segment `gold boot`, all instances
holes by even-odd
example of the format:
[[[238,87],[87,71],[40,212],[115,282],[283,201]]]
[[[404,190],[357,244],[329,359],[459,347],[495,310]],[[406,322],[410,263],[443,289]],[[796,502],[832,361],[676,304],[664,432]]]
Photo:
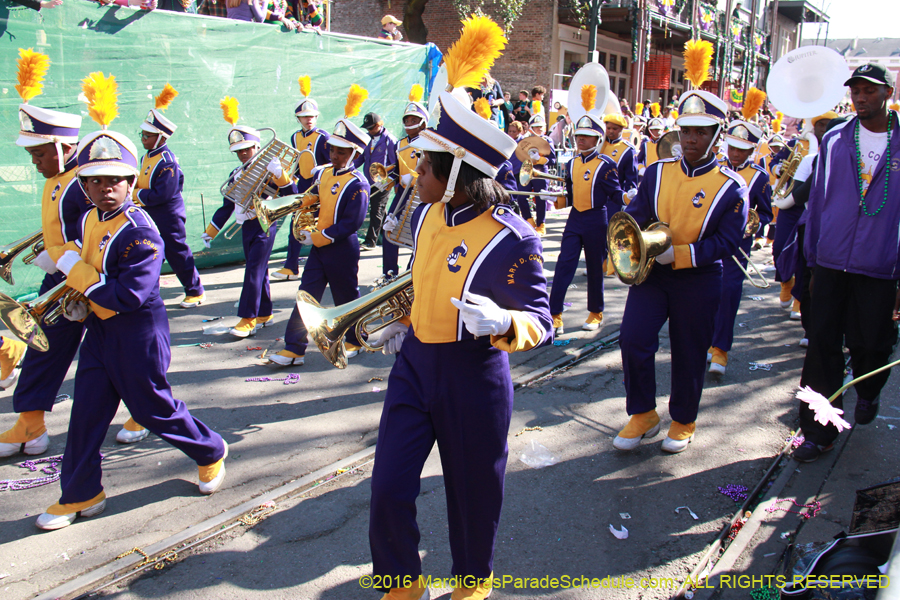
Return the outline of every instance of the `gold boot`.
[[[44,411],[26,411],[19,414],[16,424],[10,429],[0,434],[0,457],[6,457],[11,456],[21,451],[28,455],[37,455],[45,453],[49,445],[49,438],[44,421]]]

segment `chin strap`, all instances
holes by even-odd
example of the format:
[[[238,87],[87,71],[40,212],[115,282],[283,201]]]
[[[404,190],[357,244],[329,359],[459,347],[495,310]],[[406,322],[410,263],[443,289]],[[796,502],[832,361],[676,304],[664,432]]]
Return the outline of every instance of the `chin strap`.
[[[704,154],[704,158],[710,157],[712,150],[719,138],[723,130],[723,126],[718,123],[716,132],[712,138],[711,141]]]
[[[452,165],[450,174],[448,178],[446,189],[440,201],[445,204],[451,200],[455,192],[455,187],[460,167],[462,163],[462,159],[466,154],[466,150],[458,146],[453,152],[454,156],[454,160]]]
[[[167,136],[166,136],[160,132],[159,131],[157,138],[157,139],[153,147],[153,151],[159,147],[160,141],[165,140],[167,141]]]
[[[64,171],[65,159],[63,153],[62,146],[61,142],[55,140],[54,145],[56,150],[58,162],[59,172],[61,175]]]

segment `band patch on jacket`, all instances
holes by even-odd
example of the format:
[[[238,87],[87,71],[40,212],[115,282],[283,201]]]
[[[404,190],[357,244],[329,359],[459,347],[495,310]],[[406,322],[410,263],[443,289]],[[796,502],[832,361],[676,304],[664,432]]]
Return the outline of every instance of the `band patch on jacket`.
[[[701,208],[704,204],[700,201],[706,197],[705,191],[702,189],[690,200],[695,208]]]
[[[456,246],[447,258],[448,268],[452,273],[456,273],[460,271],[461,267],[457,263],[460,258],[466,256],[469,248],[467,247],[464,239],[460,244],[461,245]]]

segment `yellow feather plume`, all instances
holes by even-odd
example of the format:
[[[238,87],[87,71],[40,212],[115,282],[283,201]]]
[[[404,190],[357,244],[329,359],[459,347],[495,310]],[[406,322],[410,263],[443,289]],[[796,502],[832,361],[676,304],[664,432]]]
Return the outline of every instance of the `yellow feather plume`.
[[[589,112],[595,108],[596,104],[597,89],[595,85],[583,85],[581,89],[581,103],[584,110]]]
[[[778,120],[782,120],[784,118],[784,114],[780,111],[776,111],[776,113],[775,115]]]
[[[900,103],[895,103],[897,102],[890,104],[889,107],[890,110],[900,111]]]
[[[642,115],[645,107],[643,103],[641,102],[637,102],[639,103],[636,103],[634,111],[635,115],[640,116]]]
[[[42,82],[49,68],[50,60],[48,56],[41,53],[35,52],[31,49],[26,50],[19,48],[19,54],[20,58],[17,61],[18,70],[17,77],[18,82],[15,88],[24,102],[26,103],[31,99],[41,94],[43,86]]]
[[[756,116],[758,112],[765,102],[767,96],[765,92],[754,87],[751,87],[745,96],[743,105],[741,111],[745,120],[749,121]]]
[[[778,133],[781,131],[782,127],[782,123],[781,119],[776,118],[771,121],[771,126],[773,133]]]
[[[478,115],[489,121],[492,114],[490,103],[484,97],[477,99],[474,103],[474,110]]]
[[[299,85],[301,94],[304,97],[309,97],[311,90],[311,77],[308,75],[303,75],[298,78]]]
[[[678,117],[678,111],[674,109],[673,109],[670,114],[673,119],[677,119]]]
[[[362,104],[368,97],[368,91],[357,84],[352,84],[348,93],[347,100],[345,105],[344,114],[345,118],[351,118],[357,116],[360,112]]]
[[[543,112],[542,101],[538,101],[534,100],[536,101],[532,101],[532,113],[535,114],[542,114]]]
[[[450,48],[444,58],[448,74],[448,84],[451,88],[464,87],[478,87],[484,76],[500,55],[508,40],[504,35],[500,27],[488,17],[474,15],[462,22],[463,28],[459,39]]]
[[[661,112],[661,107],[659,103],[655,102],[650,104],[651,115],[653,118],[657,118],[660,116]]]
[[[226,96],[220,102],[220,106],[223,112],[223,116],[226,121],[233,126],[234,126],[239,118],[239,113],[238,109],[239,103],[236,98]]]
[[[83,81],[82,89],[88,101],[88,113],[100,126],[105,130],[118,115],[117,101],[118,97],[117,84],[113,75],[107,77],[101,72],[95,72],[89,74]]]
[[[162,91],[155,99],[155,109],[162,110],[166,110],[171,103],[178,94],[178,92],[168,83],[166,83]]]
[[[711,43],[705,40],[689,40],[685,45],[684,57],[685,69],[685,77],[692,82],[695,88],[700,88],[709,78],[709,69],[714,51]]]
[[[418,84],[413,84],[409,94],[409,101],[414,102],[419,102],[423,99],[424,95],[424,89],[422,85]]]

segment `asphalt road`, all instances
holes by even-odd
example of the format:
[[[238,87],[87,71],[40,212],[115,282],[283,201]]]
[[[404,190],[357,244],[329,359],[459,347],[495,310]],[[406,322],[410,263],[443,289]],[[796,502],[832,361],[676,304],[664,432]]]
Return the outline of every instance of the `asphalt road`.
[[[681,456],[662,455],[659,448],[664,433],[628,455],[613,450],[611,440],[626,421],[619,348],[609,348],[569,370],[518,391],[509,439],[510,451],[505,504],[495,559],[495,576],[511,578],[492,598],[669,598],[737,508],[735,503],[716,490],[727,483],[754,486],[795,425],[794,391],[802,362],[801,329],[778,308],[777,291],[745,287],[728,373],[721,379],[707,379],[695,441]],[[109,498],[106,513],[56,532],[38,532],[33,518],[58,499],[58,485],[0,493],[0,588],[4,599],[28,598],[109,563],[133,548],[143,548],[373,445],[392,358],[370,353],[352,360],[349,368],[338,372],[317,353],[309,353],[306,366],[283,370],[263,366],[262,351],[277,352],[297,287],[295,282],[273,283],[277,319],[256,337],[238,341],[201,334],[203,325],[232,324],[242,275],[241,266],[202,272],[210,302],[196,310],[175,309],[181,291],[173,277],[164,278],[163,296],[169,306],[174,360],[168,375],[176,393],[196,415],[224,436],[231,447],[225,488],[209,498],[197,493],[195,465],[155,436],[133,446],[118,446],[113,436],[127,416],[122,408],[104,444],[104,483]],[[302,494],[277,501],[275,511],[253,527],[240,526],[180,556],[178,562],[107,588],[101,594],[118,598],[378,598],[374,591],[361,589],[360,577],[371,573],[367,536],[370,463]],[[598,333],[577,330],[585,315],[585,278],[577,276],[567,298],[573,305],[564,317],[569,344],[511,356],[514,379],[547,367],[574,349],[617,330],[627,289],[609,278],[604,326]],[[450,576],[443,483],[436,450],[427,463],[418,505],[425,573],[439,579]],[[594,579],[632,577],[638,587],[552,589],[549,578],[566,576]],[[62,453],[70,403],[64,400],[48,418],[52,454]],[[669,378],[668,346],[666,337],[656,361],[660,409],[664,422]],[[518,460],[534,441],[544,445],[559,461],[536,471]],[[553,215],[545,245],[546,268],[552,271],[565,218]],[[380,272],[380,255],[363,253],[360,283],[369,284]],[[19,459],[0,462],[0,479],[27,478]],[[280,378],[293,371],[301,376],[298,383],[245,381],[255,377]],[[627,540],[615,539],[608,526],[628,528]],[[772,364],[772,371],[748,370],[751,360]],[[537,585],[515,586],[515,578],[537,579]],[[74,365],[61,392],[71,393]],[[436,584],[433,597],[450,591]],[[177,346],[211,342],[213,347]],[[758,251],[753,257],[762,264],[766,255]],[[206,324],[200,321],[219,316],[227,318]]]

